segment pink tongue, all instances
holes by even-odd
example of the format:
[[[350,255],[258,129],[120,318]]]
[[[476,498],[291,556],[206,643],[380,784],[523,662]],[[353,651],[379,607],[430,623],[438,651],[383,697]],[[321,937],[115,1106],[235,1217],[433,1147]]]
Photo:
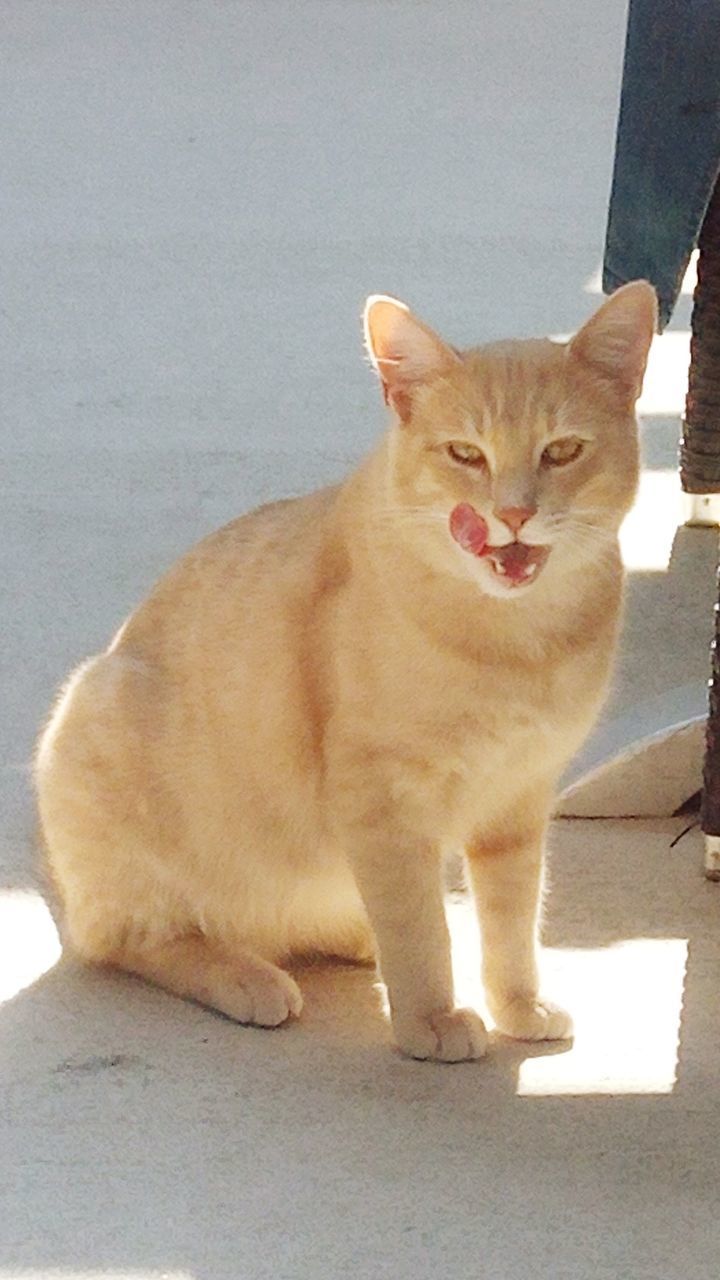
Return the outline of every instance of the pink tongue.
[[[452,510],[450,517],[450,532],[455,541],[464,549],[477,556],[482,556],[488,540],[489,532],[488,526],[484,520],[469,503],[461,503]]]

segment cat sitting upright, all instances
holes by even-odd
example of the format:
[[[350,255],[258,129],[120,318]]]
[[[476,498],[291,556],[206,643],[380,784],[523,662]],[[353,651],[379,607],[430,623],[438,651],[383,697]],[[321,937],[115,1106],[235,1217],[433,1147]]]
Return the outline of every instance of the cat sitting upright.
[[[654,290],[638,281],[617,291],[565,346],[544,340],[510,341],[459,353],[392,298],[372,297],[366,307],[367,345],[392,413],[389,429],[371,455],[339,486],[259,508],[203,540],[167,573],[102,653],[72,674],[42,735],[36,759],[36,791],[51,870],[62,895],[69,942],[84,959],[125,969],[243,1022],[272,1027],[301,1012],[302,994],[282,964],[309,953],[380,962],[398,1047],[415,1058],[454,1061],[483,1056],[488,1037],[477,1013],[455,1007],[441,880],[442,849],[464,847],[480,919],[487,1004],[500,1031],[524,1039],[558,1039],[571,1034],[570,1017],[538,994],[536,939],[545,833],[559,776],[593,723],[605,693],[618,628],[623,576],[616,534],[637,487],[638,451],[634,410],[657,317]]]

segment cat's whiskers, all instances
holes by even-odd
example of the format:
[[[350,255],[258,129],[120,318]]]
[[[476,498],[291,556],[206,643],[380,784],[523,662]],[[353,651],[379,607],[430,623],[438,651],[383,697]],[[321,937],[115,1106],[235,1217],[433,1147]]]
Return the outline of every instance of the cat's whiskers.
[[[591,522],[566,519],[547,526],[554,531],[561,532],[571,531],[576,532],[582,532],[601,540],[612,540],[615,536],[612,531]]]
[[[600,540],[613,540],[616,536],[612,530],[591,518],[595,513],[589,510],[575,513],[557,513],[546,518],[545,522],[548,528],[557,532],[571,531],[576,532],[584,532]],[[598,515],[604,514],[598,511]]]
[[[429,508],[420,507],[398,506],[375,509],[372,514],[373,521],[378,523],[395,524],[404,522],[418,524],[426,523],[447,525],[448,517],[445,513]]]

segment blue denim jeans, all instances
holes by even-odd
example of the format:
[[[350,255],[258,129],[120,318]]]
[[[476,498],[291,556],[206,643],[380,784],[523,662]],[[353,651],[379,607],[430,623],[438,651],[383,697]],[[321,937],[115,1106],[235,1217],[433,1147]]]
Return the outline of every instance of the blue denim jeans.
[[[661,330],[670,319],[720,168],[720,0],[630,0],[619,117],[604,259],[603,288],[607,294],[631,279],[646,278],[655,286],[659,297]]]

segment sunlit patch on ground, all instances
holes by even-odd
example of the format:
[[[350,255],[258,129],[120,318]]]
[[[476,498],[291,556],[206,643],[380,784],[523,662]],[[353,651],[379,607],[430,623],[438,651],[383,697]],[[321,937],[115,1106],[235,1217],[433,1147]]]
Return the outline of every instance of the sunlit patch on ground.
[[[522,1096],[585,1094],[663,1094],[671,1092],[675,1082],[688,941],[679,938],[657,939],[637,938],[599,949],[546,951],[543,968],[547,992],[574,1014],[576,1036],[570,1053],[525,1059],[520,1068],[517,1092]]]
[[[666,571],[669,565],[673,542],[678,526],[683,520],[683,499],[677,470],[661,470],[643,471],[635,504],[621,527],[620,543],[623,562],[629,570]]]
[[[10,889],[0,892],[0,1002],[6,1001],[34,982],[58,961],[61,951],[59,936],[47,906],[39,894],[31,891]]]
[[[675,1083],[688,942],[680,938],[655,939],[637,938],[600,948],[545,949],[542,956],[543,988],[548,997],[572,1012],[576,1035],[568,1052],[531,1055],[520,1064],[517,1091],[520,1096],[603,1094],[665,1094],[671,1092]],[[448,912],[453,944],[453,963],[458,1003],[474,1006],[483,1012],[480,978],[480,944],[473,906],[468,899],[449,902]]]
[[[641,397],[638,402],[638,413],[645,415],[681,416],[684,412],[690,354],[690,330],[685,330],[667,331],[654,339],[651,348]]]

